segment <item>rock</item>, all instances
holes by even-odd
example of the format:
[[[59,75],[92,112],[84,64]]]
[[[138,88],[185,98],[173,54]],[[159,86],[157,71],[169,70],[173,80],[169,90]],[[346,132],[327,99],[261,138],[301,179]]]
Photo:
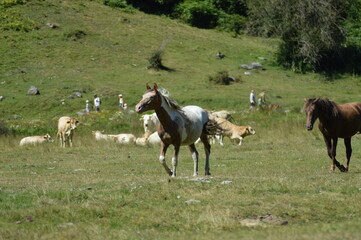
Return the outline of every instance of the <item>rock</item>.
[[[184,202],[187,204],[196,203],[200,203],[201,201],[200,200],[190,199]]]
[[[229,180],[224,180],[226,181],[222,181],[221,184],[231,184],[233,182]]]
[[[47,26],[54,29],[54,28],[58,28],[59,26],[56,24],[50,23],[46,23]]]
[[[0,96],[0,100],[1,102],[4,98],[4,96]]]
[[[248,64],[241,64],[240,67],[241,67],[248,70],[257,69],[263,69],[263,65],[261,63],[257,62],[254,62],[247,65]]]
[[[40,91],[34,86],[31,86],[28,91],[27,94],[30,95],[40,95]]]
[[[21,119],[23,117],[19,115],[13,115],[13,118],[16,119]]]
[[[82,98],[82,94],[79,92],[74,92],[74,94],[73,95],[79,98]]]

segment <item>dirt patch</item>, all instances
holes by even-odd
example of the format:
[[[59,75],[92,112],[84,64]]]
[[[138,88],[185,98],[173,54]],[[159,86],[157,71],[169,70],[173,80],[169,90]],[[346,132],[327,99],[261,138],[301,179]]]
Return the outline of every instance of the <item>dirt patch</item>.
[[[239,218],[239,221],[242,226],[251,227],[259,226],[278,225],[287,225],[288,223],[288,221],[284,218],[275,215],[269,214],[264,214],[266,215],[257,216],[253,218]]]

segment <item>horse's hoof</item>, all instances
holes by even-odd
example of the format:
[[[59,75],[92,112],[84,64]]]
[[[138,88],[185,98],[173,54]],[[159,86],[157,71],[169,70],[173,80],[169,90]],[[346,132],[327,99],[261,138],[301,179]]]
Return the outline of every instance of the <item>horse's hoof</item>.
[[[341,172],[348,172],[348,169],[346,168],[342,165],[341,164],[340,168],[339,168]]]
[[[210,172],[206,172],[205,174],[206,176],[210,176],[212,174]]]

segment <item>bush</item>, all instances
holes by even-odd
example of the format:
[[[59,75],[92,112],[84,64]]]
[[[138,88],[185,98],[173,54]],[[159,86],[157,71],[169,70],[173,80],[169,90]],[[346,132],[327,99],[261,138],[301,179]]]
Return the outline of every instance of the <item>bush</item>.
[[[209,81],[214,83],[215,84],[226,85],[230,85],[231,82],[241,82],[240,76],[235,78],[230,76],[229,75],[227,71],[220,71],[214,76],[210,76],[208,77]]]
[[[150,64],[148,67],[148,68],[152,68],[157,70],[165,68],[163,64],[162,63],[162,58],[163,52],[162,50],[158,50],[154,52],[153,52],[148,60]]]
[[[104,0],[104,5],[115,8],[124,8],[128,7],[127,1],[125,0]]]
[[[245,29],[246,23],[246,18],[243,16],[238,15],[236,14],[232,15],[222,14],[218,20],[218,28],[222,30],[232,32],[236,34],[236,35],[240,34],[243,29]]]
[[[217,26],[218,17],[220,13],[215,7],[215,6],[208,1],[185,1],[177,6],[176,11],[179,15],[181,19],[192,26],[208,29],[213,28]]]

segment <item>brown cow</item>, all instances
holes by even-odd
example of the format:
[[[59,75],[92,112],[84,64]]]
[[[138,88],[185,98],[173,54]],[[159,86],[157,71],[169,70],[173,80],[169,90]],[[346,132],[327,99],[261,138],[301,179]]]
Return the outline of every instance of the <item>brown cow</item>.
[[[243,143],[242,142],[243,138],[249,135],[252,135],[256,133],[254,129],[251,128],[251,126],[238,126],[232,123],[227,120],[220,118],[215,118],[215,120],[220,127],[223,131],[222,134],[215,136],[218,138],[219,144],[223,146],[223,140],[224,136],[228,136],[231,140],[235,140],[239,139],[238,147],[239,146]]]
[[[58,129],[57,136],[59,136],[61,147],[65,147],[67,143],[71,148],[72,146],[74,130],[77,128],[77,125],[79,122],[76,118],[64,116],[65,117],[61,117],[58,122]]]

